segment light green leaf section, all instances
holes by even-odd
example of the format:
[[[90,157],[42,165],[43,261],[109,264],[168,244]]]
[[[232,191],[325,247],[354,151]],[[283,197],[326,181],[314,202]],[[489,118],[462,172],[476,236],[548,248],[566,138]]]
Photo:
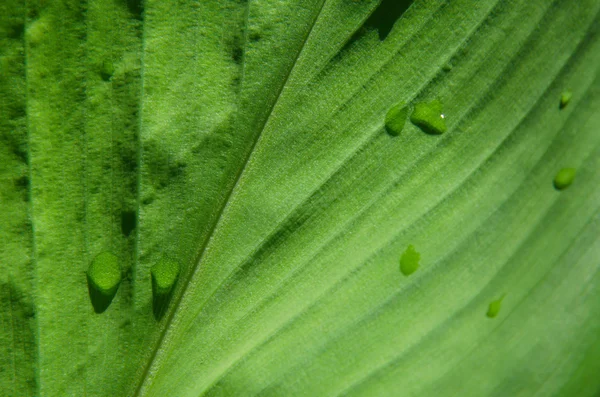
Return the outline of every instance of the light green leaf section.
[[[527,0],[382,0],[97,0],[5,0],[0,7],[0,393],[9,396],[596,396],[600,391],[600,125],[600,0]],[[398,137],[385,133],[386,114],[398,102],[410,107],[438,99],[443,107],[447,132],[434,136],[407,122]],[[103,313],[94,312],[85,276],[92,260],[102,251],[116,255],[124,275],[114,298]],[[174,290],[160,311],[153,307],[151,268],[165,259],[182,265]],[[398,261],[408,246],[418,247],[420,269],[407,278],[399,271]],[[568,166],[577,169],[577,180],[565,191],[553,188],[557,170]],[[502,306],[493,319],[486,316],[490,305],[502,296]],[[560,106],[562,93],[572,93],[568,106]]]

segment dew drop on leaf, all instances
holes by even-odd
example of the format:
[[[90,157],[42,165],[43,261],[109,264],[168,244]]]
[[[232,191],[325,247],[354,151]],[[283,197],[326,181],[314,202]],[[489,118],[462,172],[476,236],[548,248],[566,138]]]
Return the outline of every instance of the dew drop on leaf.
[[[177,280],[180,271],[180,267],[178,262],[168,259],[163,259],[151,268],[152,284],[154,293],[158,295],[165,295],[170,293]]]
[[[109,252],[103,252],[95,257],[89,267],[87,272],[88,286],[91,300],[96,312],[101,314],[109,306],[116,293],[122,278],[121,266],[117,257],[113,254]]]
[[[554,186],[557,190],[563,190],[569,187],[573,183],[576,173],[576,168],[562,168],[556,175],[553,182]]]
[[[385,118],[385,124],[386,130],[390,135],[394,136],[398,136],[401,132],[403,130],[408,113],[408,109],[404,103],[400,102],[392,106],[388,111]]]
[[[442,103],[438,100],[434,100],[430,102],[420,102],[415,104],[413,112],[410,118],[411,122],[417,126],[425,132],[429,134],[439,135],[445,133],[447,129],[445,121],[445,116],[442,111]]]
[[[420,255],[415,249],[413,245],[409,245],[405,251],[402,255],[400,259],[400,270],[405,276],[409,276],[417,270],[419,266]]]
[[[572,97],[572,93],[570,91],[566,91],[561,94],[560,103],[560,109],[564,109],[569,103]]]
[[[121,269],[116,256],[109,252],[103,252],[94,258],[88,270],[88,276],[94,287],[99,291],[106,295],[114,294],[121,280]]]
[[[503,295],[503,296],[496,300],[491,302],[489,305],[486,315],[489,318],[495,318],[499,313],[503,299],[504,299],[505,295]]]
[[[170,300],[173,288],[178,278],[180,271],[180,266],[178,262],[170,259],[163,259],[151,268],[151,272],[153,296],[153,311],[154,315],[157,320],[161,319]]]

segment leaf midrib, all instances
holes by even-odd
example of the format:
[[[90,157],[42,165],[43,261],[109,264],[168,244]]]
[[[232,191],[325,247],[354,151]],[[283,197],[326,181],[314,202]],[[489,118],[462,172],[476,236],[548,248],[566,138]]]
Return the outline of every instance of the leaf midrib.
[[[258,131],[236,175],[232,184],[219,207],[213,222],[201,247],[191,269],[183,283],[180,291],[173,301],[172,309],[168,312],[167,316],[154,347],[141,375],[138,385],[135,390],[134,395],[136,397],[144,393],[146,382],[159,350],[163,343],[175,315],[178,311],[183,297],[203,259],[207,248],[211,242],[230,201],[255,149],[259,142],[280,100],[282,94],[304,50],[314,28],[328,0],[323,0],[320,7],[297,52],[291,65],[288,70],[263,123],[261,123]],[[246,48],[248,41],[247,29],[249,13],[250,2],[247,2],[246,11],[246,17],[244,29],[244,50],[242,60],[241,86],[243,86],[245,74]],[[141,184],[141,173],[138,166],[138,210],[140,205],[139,185]],[[141,160],[141,143],[138,147],[138,165]],[[141,91],[143,94],[144,77],[142,65],[141,82],[142,87]],[[143,54],[145,54],[145,28],[142,40],[144,44]],[[136,243],[136,264],[139,257]],[[136,240],[139,241],[139,231],[136,230]],[[140,125],[143,123],[140,116]]]

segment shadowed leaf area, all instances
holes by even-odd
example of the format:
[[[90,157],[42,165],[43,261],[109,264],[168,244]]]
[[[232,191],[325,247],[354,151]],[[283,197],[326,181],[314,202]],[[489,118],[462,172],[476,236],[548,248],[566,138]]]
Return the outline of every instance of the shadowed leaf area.
[[[64,0],[42,1],[2,0],[0,6],[0,395],[9,397],[388,396],[509,397],[517,396],[598,397],[600,390],[600,94],[600,0],[201,0]]]

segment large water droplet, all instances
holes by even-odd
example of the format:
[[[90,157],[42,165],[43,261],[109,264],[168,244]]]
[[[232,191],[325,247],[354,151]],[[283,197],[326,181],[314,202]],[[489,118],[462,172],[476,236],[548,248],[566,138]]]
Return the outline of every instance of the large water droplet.
[[[569,187],[573,183],[576,173],[576,168],[562,168],[556,175],[553,182],[554,186],[557,190],[563,190]]]
[[[109,252],[103,252],[95,257],[87,271],[88,287],[93,307],[97,313],[101,313],[107,309],[116,293],[122,278],[121,267],[117,257],[113,254]]]
[[[406,276],[408,276],[415,272],[419,268],[420,255],[415,249],[413,245],[409,245],[405,251],[402,255],[400,259],[400,271]]]
[[[408,109],[405,104],[406,103],[401,102],[392,106],[388,111],[385,118],[385,124],[386,130],[389,134],[393,136],[397,136],[400,134],[404,127],[408,113]]]
[[[445,133],[447,129],[445,121],[445,116],[442,111],[442,103],[438,100],[434,100],[430,102],[420,102],[415,104],[413,112],[410,118],[411,122],[420,128],[425,132],[429,134],[433,134],[437,135]]]
[[[151,273],[154,292],[160,295],[169,293],[173,287],[178,277],[180,271],[180,267],[178,263],[174,261],[166,259],[163,259],[151,268]]]

